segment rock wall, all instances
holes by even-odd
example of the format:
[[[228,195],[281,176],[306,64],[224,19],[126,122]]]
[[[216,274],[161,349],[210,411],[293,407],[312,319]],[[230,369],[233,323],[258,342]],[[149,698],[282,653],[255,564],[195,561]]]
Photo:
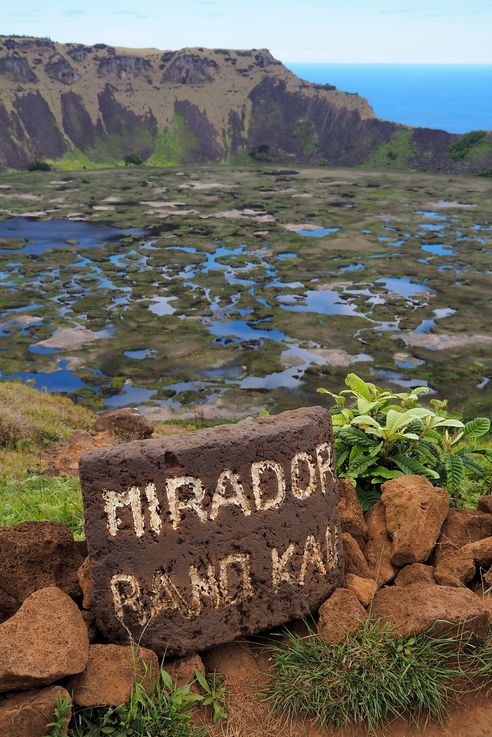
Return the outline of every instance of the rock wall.
[[[294,75],[266,50],[186,49],[175,51],[121,49],[105,45],[61,44],[38,38],[0,37],[0,166],[23,169],[36,158],[58,161],[68,156],[74,165],[112,164],[133,153],[155,165],[212,162],[238,159],[246,162],[251,154],[258,160],[350,166],[368,164],[378,168],[412,168],[472,174],[492,167],[492,136],[488,136],[478,148],[457,160],[450,155],[449,146],[461,138],[439,130],[413,129],[376,119],[367,101],[357,95],[341,92],[331,85],[308,84]]]

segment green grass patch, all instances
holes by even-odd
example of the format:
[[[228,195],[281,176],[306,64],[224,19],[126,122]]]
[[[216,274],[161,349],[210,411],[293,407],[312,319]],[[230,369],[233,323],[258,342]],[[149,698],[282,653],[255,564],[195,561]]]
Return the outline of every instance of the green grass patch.
[[[23,480],[11,481],[0,481],[0,526],[10,526],[26,521],[53,521],[65,523],[71,530],[76,540],[84,539],[84,523],[82,499],[79,480],[74,478],[34,476]]]
[[[465,134],[459,138],[456,142],[452,144],[448,147],[448,151],[451,157],[456,161],[462,161],[471,157],[480,156],[484,145],[487,146],[486,137],[486,132],[482,130],[475,130]]]
[[[328,726],[338,728],[351,725],[361,725],[372,731],[388,719],[403,717],[412,720],[431,718],[440,721],[445,716],[447,703],[458,691],[458,683],[463,674],[459,656],[467,651],[470,643],[430,637],[430,632],[424,632],[410,638],[394,638],[389,630],[368,622],[356,633],[348,636],[340,643],[325,643],[317,633],[303,638],[289,633],[288,647],[278,646],[273,651],[274,673],[268,683],[265,694],[273,707],[290,718],[298,716],[314,719],[324,727]]]
[[[186,121],[181,115],[177,114],[174,117],[169,127],[159,131],[156,144],[153,152],[149,158],[144,163],[150,166],[171,166],[179,164],[188,158],[198,146],[198,141],[187,125]]]
[[[387,143],[381,145],[369,158],[366,165],[371,168],[390,169],[398,169],[408,166],[408,160],[417,153],[412,146],[412,131],[408,130],[402,130],[394,134],[393,138]]]

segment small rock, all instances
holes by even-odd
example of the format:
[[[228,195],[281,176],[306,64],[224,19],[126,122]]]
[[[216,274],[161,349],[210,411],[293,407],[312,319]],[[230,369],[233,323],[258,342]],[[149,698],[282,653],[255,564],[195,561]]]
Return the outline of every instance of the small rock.
[[[395,565],[401,566],[418,562],[426,562],[434,548],[449,510],[449,495],[445,490],[434,486],[424,476],[408,475],[386,481],[382,486],[382,501],[385,507],[386,526],[393,543],[391,561]]]
[[[180,687],[193,683],[196,679],[196,671],[200,672],[204,677],[206,672],[204,664],[200,656],[196,654],[192,656],[177,659],[166,665],[166,669],[176,685]],[[192,687],[192,691],[199,691],[195,683]]]
[[[346,588],[353,592],[357,597],[363,606],[366,607],[370,604],[374,596],[378,589],[377,582],[373,579],[364,578],[348,573],[345,578],[345,584]]]
[[[92,578],[90,564],[90,558],[86,557],[77,571],[77,577],[78,583],[83,595],[82,607],[87,610],[91,609],[92,603]]]
[[[396,586],[428,585],[432,585],[436,583],[434,576],[434,567],[420,563],[414,563],[401,569],[394,582]]]
[[[339,479],[337,484],[339,495],[338,509],[340,514],[342,532],[348,532],[362,547],[365,543],[368,535],[367,527],[360,504],[357,497],[356,491],[350,482],[345,479]]]
[[[247,643],[240,643],[234,642],[228,644],[216,647],[208,651],[204,657],[204,663],[207,672],[216,673],[223,675],[231,682],[235,683],[245,682],[252,683],[260,677],[261,671],[260,665],[253,651],[249,648]]]
[[[492,535],[492,515],[485,512],[471,509],[466,509],[462,510],[450,509],[435,547],[433,558],[434,564],[437,564],[442,558],[447,557],[450,553],[459,549],[465,545],[488,537]]]
[[[149,694],[159,671],[159,663],[156,654],[151,650],[139,647],[95,644],[90,646],[88,663],[84,671],[69,680],[68,687],[73,694],[74,703],[81,707],[117,706],[128,702],[132,690],[136,682],[141,682]]]
[[[56,587],[47,587],[35,592],[28,597],[17,612],[8,620],[0,625],[0,693],[16,690],[25,690],[53,683],[67,676],[83,671],[88,661],[89,647],[87,629],[81,613],[76,605],[68,595]]]
[[[342,537],[343,545],[345,553],[345,573],[355,574],[356,575],[365,578],[371,578],[371,572],[365,557],[357,541],[349,533],[343,532]]]
[[[334,643],[341,642],[344,638],[346,634],[354,634],[360,627],[367,618],[367,613],[354,592],[348,589],[342,588],[337,588],[327,601],[323,603],[319,610],[318,632],[322,639],[329,643]]]
[[[366,514],[366,520],[368,531],[368,540],[365,548],[365,552],[371,573],[371,575],[377,582],[378,586],[382,586],[391,582],[395,577],[399,569],[391,563],[392,543],[386,528],[386,523],[384,506],[382,502],[377,502]]]
[[[82,561],[82,557],[68,527],[62,523],[52,522],[25,522],[14,526],[0,528],[0,621],[12,616],[19,608],[25,599],[36,590],[55,585],[72,597],[80,595],[76,572]]]
[[[392,626],[395,636],[409,636],[435,625],[432,631],[433,636],[444,634],[474,634],[479,637],[485,637],[488,629],[488,611],[479,597],[467,588],[455,588],[443,586],[425,585],[407,587],[395,586],[382,589],[375,596],[372,604],[371,615],[374,620]]]
[[[134,408],[122,408],[100,415],[97,419],[94,428],[97,432],[101,432],[108,431],[120,439],[127,441],[151,438],[153,431],[153,425]]]
[[[473,558],[461,558],[455,555],[451,555],[440,560],[435,569],[435,580],[439,585],[459,587],[463,587],[473,579],[476,573],[476,567]]]
[[[465,545],[452,555],[461,558],[472,558],[477,566],[481,568],[488,568],[492,563],[492,536]]]
[[[485,513],[492,514],[492,494],[488,494],[490,495],[485,495],[479,498],[477,506],[478,510]]]
[[[67,734],[68,726],[71,716],[71,699],[69,693],[63,688],[59,686],[54,686],[39,690],[34,690],[8,696],[0,702],[0,737],[46,737],[49,730],[47,725],[54,721],[57,696],[64,700],[68,700],[70,707],[68,711],[65,725],[62,729],[62,734]]]

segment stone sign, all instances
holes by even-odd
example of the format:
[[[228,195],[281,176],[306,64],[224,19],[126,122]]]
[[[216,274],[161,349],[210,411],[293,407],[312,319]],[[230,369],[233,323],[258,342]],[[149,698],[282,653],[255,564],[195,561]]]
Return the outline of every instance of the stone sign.
[[[198,431],[189,434],[134,442],[86,454],[79,463],[84,500],[87,538],[92,565],[94,609],[98,626],[113,642],[125,642],[130,632],[140,643],[162,653],[182,655],[280,625],[317,609],[335,587],[343,585],[343,556],[337,506],[330,414],[327,410],[317,407],[286,412],[277,416]]]

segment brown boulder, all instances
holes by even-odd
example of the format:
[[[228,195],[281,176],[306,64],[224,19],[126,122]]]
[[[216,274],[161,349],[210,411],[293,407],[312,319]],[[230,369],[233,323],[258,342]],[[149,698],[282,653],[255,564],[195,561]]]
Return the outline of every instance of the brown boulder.
[[[247,643],[232,642],[228,644],[213,648],[206,653],[203,659],[207,673],[217,673],[226,677],[229,682],[235,683],[244,682],[253,683],[260,678],[263,669],[256,655],[252,649]]]
[[[103,432],[108,431],[113,435],[124,441],[139,440],[150,438],[153,432],[153,425],[134,408],[123,408],[108,412],[99,416],[96,421],[95,428],[96,432]]]
[[[492,494],[488,494],[490,495],[485,495],[479,498],[477,506],[477,509],[482,512],[492,514]]]
[[[62,729],[62,734],[67,734],[68,726],[71,716],[71,701],[69,693],[63,688],[59,686],[54,686],[39,690],[35,690],[9,696],[0,701],[0,737],[46,737],[49,731],[48,725],[54,721],[57,697],[67,701],[69,705],[65,725]]]
[[[392,543],[386,528],[385,510],[382,502],[377,502],[366,514],[366,520],[368,531],[368,540],[365,548],[365,552],[371,575],[377,582],[379,587],[393,581],[399,569],[391,563]]]
[[[445,490],[434,486],[423,476],[407,475],[387,481],[382,485],[382,501],[385,507],[386,526],[392,541],[391,563],[400,566],[417,562],[426,562],[434,548],[449,509],[449,495]]]
[[[67,676],[83,671],[88,661],[89,647],[87,629],[81,613],[74,602],[62,591],[55,587],[47,587],[33,593],[26,599],[17,613],[0,626],[0,693],[16,690],[25,690],[53,683]]]
[[[462,510],[450,509],[435,547],[433,559],[435,565],[442,559],[465,545],[488,537],[492,535],[492,515],[485,512],[471,509],[466,509]]]
[[[322,639],[329,643],[337,642],[341,642],[347,634],[354,634],[360,627],[367,617],[367,613],[354,592],[343,588],[338,588],[320,608],[319,613],[318,632]]]
[[[472,558],[477,566],[481,568],[488,568],[492,563],[492,536],[465,545],[452,555],[461,558]]]
[[[371,578],[371,572],[365,557],[357,541],[350,534],[345,532],[342,536],[343,545],[345,553],[345,574],[350,573],[365,578]]]
[[[366,607],[370,604],[374,596],[378,589],[377,582],[373,579],[363,578],[353,574],[346,574],[345,583],[346,588],[353,592],[357,597],[363,606]]]
[[[82,557],[70,531],[64,523],[50,522],[25,522],[14,526],[0,528],[0,622],[12,616],[19,608],[24,600],[36,590],[50,586],[56,586],[72,597],[80,595],[76,572],[82,561]]]
[[[159,662],[155,653],[151,650],[134,646],[105,645],[97,644],[90,646],[88,663],[85,671],[69,679],[68,688],[73,694],[74,703],[79,706],[86,707],[118,706],[128,701],[133,688],[136,683],[142,683],[149,694],[159,671]]]
[[[432,585],[436,583],[434,575],[434,567],[420,563],[414,563],[401,569],[394,582],[396,586],[430,585]]]
[[[432,634],[437,636],[444,633],[465,634],[469,633],[481,637],[486,637],[488,626],[488,613],[480,598],[469,589],[429,585],[405,587],[397,586],[384,588],[377,593],[372,604],[371,615],[374,620],[392,626],[395,636],[405,637],[422,631],[434,625]]]
[[[341,519],[341,526],[342,532],[348,533],[357,541],[360,546],[364,545],[368,535],[367,526],[363,516],[363,512],[357,497],[356,491],[349,481],[345,479],[339,479],[337,485],[339,495],[338,508]]]

